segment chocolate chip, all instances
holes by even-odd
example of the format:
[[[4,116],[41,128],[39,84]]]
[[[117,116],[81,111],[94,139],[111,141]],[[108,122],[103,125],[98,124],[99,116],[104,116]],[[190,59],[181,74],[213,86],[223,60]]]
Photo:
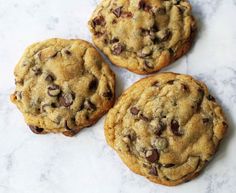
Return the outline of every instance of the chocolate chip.
[[[198,88],[198,92],[202,98],[204,95],[204,90],[202,88]]]
[[[175,164],[170,164],[172,163],[163,165],[163,167],[168,168],[175,166]]]
[[[151,170],[150,168],[149,174],[153,175],[154,176],[158,176],[158,173],[156,167],[151,167]]]
[[[107,91],[103,93],[103,97],[107,98],[108,100],[112,99],[113,95],[113,94],[110,88],[109,87]]]
[[[114,38],[110,40],[110,44],[113,44],[119,42],[119,39],[118,38]]]
[[[59,97],[59,103],[61,106],[68,107],[72,105],[74,100],[74,97],[72,93],[63,93],[65,94],[61,94],[63,95]]]
[[[155,87],[159,87],[160,85],[159,81],[154,81],[151,86]]]
[[[183,135],[179,130],[179,125],[178,121],[174,120],[172,120],[171,123],[171,129],[172,133],[176,135],[176,136],[180,136]]]
[[[175,4],[175,5],[180,3],[181,0],[173,0],[173,4]]]
[[[143,35],[145,36],[150,35],[150,30],[142,28],[140,29],[142,34]]]
[[[159,28],[158,28],[157,24],[155,24],[151,27],[150,31],[155,33],[158,32]]]
[[[42,70],[38,67],[34,66],[32,69],[32,70],[36,76],[41,75],[42,74]]]
[[[70,131],[72,130],[74,129],[72,129],[68,126],[68,122],[69,121],[65,120],[64,125],[65,129]]]
[[[93,23],[93,27],[99,26],[97,25],[104,26],[106,24],[105,20],[103,16],[99,16],[95,18],[94,18],[92,22]]]
[[[207,99],[211,101],[215,101],[215,99],[212,95],[208,95]]]
[[[166,83],[172,85],[173,85],[175,80],[170,80]]]
[[[68,137],[74,137],[72,136],[76,135],[77,132],[74,130],[68,130],[63,132],[62,133],[62,134]]]
[[[171,48],[169,48],[168,51],[172,57],[173,55],[174,57],[175,53],[174,50]]]
[[[140,119],[146,122],[150,121],[149,120],[147,117],[142,114],[140,114]]]
[[[81,102],[80,106],[79,104],[78,112],[83,110],[84,108],[84,100],[83,102]]]
[[[72,54],[71,51],[67,50],[65,50],[65,54],[67,55],[71,55]]]
[[[163,7],[161,7],[157,9],[156,13],[162,15],[166,14],[166,9]]]
[[[160,136],[162,133],[166,128],[167,127],[165,123],[161,122],[160,122],[155,132],[155,135]]]
[[[97,109],[95,104],[93,104],[90,100],[86,100],[84,103],[84,107],[88,110],[95,111]]]
[[[151,8],[151,6],[146,3],[145,0],[141,0],[139,3],[138,7],[140,7],[138,8],[145,11],[149,11]]]
[[[58,52],[56,52],[49,58],[55,58],[57,56]]]
[[[52,106],[49,104],[45,104],[41,106],[41,112],[46,112],[46,108]]]
[[[44,130],[43,128],[40,128],[36,126],[30,125],[29,126],[29,127],[33,133],[38,134],[42,133]]]
[[[100,37],[105,33],[99,32],[95,32],[94,35],[98,37]]]
[[[48,87],[48,91],[47,92],[49,96],[54,97],[58,96],[59,95],[61,91],[59,86],[54,84],[53,84]]]
[[[146,152],[145,156],[148,161],[152,163],[155,163],[159,158],[159,154],[157,150],[155,149],[150,150],[146,151]]]
[[[98,80],[99,79],[95,78],[89,83],[89,87],[88,87],[90,91],[95,91],[97,89],[98,85]]]
[[[49,74],[49,75],[46,76],[45,80],[49,82],[53,82],[55,80],[53,76]]]
[[[157,38],[158,36],[159,41],[164,42],[162,41],[167,41],[170,37],[171,35],[171,31],[169,29],[165,29],[163,30],[162,30],[157,33]]]
[[[121,17],[124,18],[132,18],[133,16],[134,15],[130,12],[122,12],[122,13]]]
[[[153,63],[151,63],[146,60],[144,60],[144,66],[149,69],[153,69],[154,68],[152,64]]]
[[[196,104],[197,106],[197,110],[198,112],[200,108],[203,100],[204,94],[204,90],[200,88],[198,88],[198,92],[200,96]]]
[[[134,107],[133,106],[130,110],[131,114],[134,115],[138,115],[138,114],[140,111],[138,108]]]
[[[115,18],[112,22],[112,24],[116,24],[117,22],[117,20]]]
[[[136,133],[135,132],[131,132],[131,133],[126,135],[122,138],[125,143],[130,143],[136,140]]]
[[[182,89],[184,92],[188,92],[189,91],[189,87],[185,84],[182,84]]]
[[[121,16],[122,8],[123,7],[119,7],[113,10],[113,14],[118,18]]]
[[[222,123],[224,127],[225,128],[227,129],[228,128],[228,124],[225,122]]]
[[[205,124],[209,123],[210,119],[208,118],[203,118],[202,120],[204,124]]]
[[[57,104],[55,103],[51,103],[51,107],[53,108],[57,108]]]
[[[120,55],[121,54],[123,50],[123,46],[119,43],[118,43],[114,45],[113,48],[112,53],[115,55]]]

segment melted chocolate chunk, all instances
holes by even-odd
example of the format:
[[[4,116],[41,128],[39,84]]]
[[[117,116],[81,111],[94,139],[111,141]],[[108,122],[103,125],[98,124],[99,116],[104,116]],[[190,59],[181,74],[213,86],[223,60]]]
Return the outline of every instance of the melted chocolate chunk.
[[[170,168],[176,165],[174,164],[171,163],[163,165],[163,167],[168,168]]]
[[[95,32],[94,35],[98,37],[100,37],[105,33],[99,32]]]
[[[155,135],[160,136],[162,133],[166,128],[167,127],[165,123],[161,122],[160,122],[158,127],[157,128],[156,132],[155,130]]]
[[[158,176],[158,173],[156,167],[151,167],[151,170],[150,168],[149,174],[153,175],[154,176]]]
[[[119,42],[119,39],[118,38],[114,38],[110,40],[110,44],[113,44]]]
[[[72,55],[71,51],[67,50],[65,50],[65,54],[68,55]]]
[[[61,106],[68,107],[72,105],[74,100],[74,97],[72,93],[67,93],[63,94],[63,95],[59,97],[59,102]]]
[[[109,86],[107,86],[107,92],[106,90],[103,94],[103,97],[107,98],[108,100],[112,99],[113,95],[113,94]]]
[[[71,129],[68,125],[68,121],[66,119],[64,125],[65,129],[70,131],[74,129]]]
[[[165,15],[166,13],[166,9],[163,7],[161,7],[157,9],[157,14],[161,15]]]
[[[55,58],[57,56],[58,52],[56,52],[49,58]]]
[[[89,83],[89,90],[92,91],[96,91],[96,90],[98,86],[98,80],[99,79],[95,78]]]
[[[38,67],[36,67],[36,66],[32,68],[32,70],[36,76],[37,76],[42,74],[42,70]]]
[[[99,17],[94,18],[92,22],[93,22],[93,27],[95,28],[97,26],[105,26],[106,23],[104,17],[103,16],[99,16]]]
[[[150,163],[155,163],[159,158],[159,154],[157,150],[155,149],[151,150],[148,150],[146,153],[146,157],[147,161],[152,162]]]
[[[169,48],[168,51],[172,57],[173,55],[174,57],[175,53],[174,50],[171,48]]]
[[[152,64],[149,62],[145,60],[144,62],[144,66],[147,68],[152,69],[154,68]]]
[[[140,119],[146,122],[150,121],[149,120],[145,115],[141,114],[140,115]]]
[[[36,126],[30,125],[29,126],[29,127],[33,133],[37,134],[41,134],[44,130],[43,128],[40,128]]]
[[[155,87],[159,87],[160,85],[159,81],[154,81],[151,86]]]
[[[48,88],[48,91],[47,92],[49,96],[54,97],[55,97],[59,95],[61,91],[59,86],[54,84],[52,86],[51,84]]]
[[[133,106],[130,110],[131,114],[134,115],[138,115],[138,114],[140,111],[138,108],[134,107]]]
[[[175,80],[170,80],[166,83],[172,85],[173,85]]]
[[[130,12],[123,12],[121,16],[123,17],[121,18],[132,18],[133,16],[134,15]]]
[[[120,55],[122,52],[124,48],[123,47],[120,43],[117,43],[113,48],[112,53],[115,55]]]
[[[179,129],[179,125],[178,121],[174,120],[172,120],[171,123],[171,130],[174,135],[178,136],[182,136],[183,135],[180,131]]]
[[[95,104],[93,104],[90,100],[86,100],[84,103],[84,108],[86,108],[88,110],[95,111],[97,109]]]
[[[49,74],[49,75],[46,76],[45,80],[49,82],[53,82],[55,80],[53,76]]]
[[[139,3],[138,7],[140,7],[138,8],[145,11],[149,11],[151,8],[151,6],[146,3],[145,0],[141,0]]]
[[[203,118],[202,120],[204,124],[205,124],[209,123],[210,119],[208,118]]]
[[[207,99],[211,101],[215,101],[215,99],[212,95],[208,95],[207,98]]]
[[[223,126],[227,129],[228,128],[228,124],[225,122],[223,122]]]
[[[119,7],[113,10],[113,13],[118,19],[121,15],[122,11],[122,7]]]
[[[182,89],[184,92],[188,92],[189,91],[189,87],[185,84],[182,84]]]

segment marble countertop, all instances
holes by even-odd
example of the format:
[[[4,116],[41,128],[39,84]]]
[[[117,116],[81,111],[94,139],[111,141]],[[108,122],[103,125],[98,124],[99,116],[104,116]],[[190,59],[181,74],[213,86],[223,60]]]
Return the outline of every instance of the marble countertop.
[[[236,118],[236,24],[236,0],[190,0],[193,6],[194,15],[198,19],[199,27],[199,32],[192,50],[185,56],[163,71],[172,71],[190,74],[206,82],[212,92],[223,106],[230,123],[229,131],[215,158],[198,178],[188,183],[175,187],[167,187],[152,183],[140,176],[134,174],[123,164],[115,152],[106,144],[103,132],[104,117],[91,128],[85,129],[73,138],[68,138],[61,135],[48,135],[40,136],[32,134],[24,122],[22,115],[9,100],[9,95],[14,89],[14,81],[13,70],[26,46],[34,42],[52,37],[71,38],[81,38],[91,41],[90,34],[87,27],[87,21],[99,0],[20,0],[0,0],[0,169],[0,193],[68,193],[72,192],[95,193],[152,193],[156,192],[165,193],[236,193],[236,158],[235,154],[236,140],[235,132]],[[118,96],[126,88],[141,77],[125,70],[112,67],[117,75],[118,86],[117,90]]]

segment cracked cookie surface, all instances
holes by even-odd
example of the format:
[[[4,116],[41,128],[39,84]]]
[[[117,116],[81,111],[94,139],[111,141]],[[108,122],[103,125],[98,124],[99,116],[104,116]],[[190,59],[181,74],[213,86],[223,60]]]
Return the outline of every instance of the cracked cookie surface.
[[[26,49],[24,54],[15,68],[15,76],[16,90],[11,96],[11,101],[16,104],[18,108],[23,114],[26,122],[31,130],[36,134],[51,133],[62,133],[68,136],[73,136],[81,129],[89,126],[93,124],[110,109],[114,102],[115,96],[115,75],[104,61],[97,51],[92,45],[85,41],[81,40],[50,39],[45,41],[33,44]]]
[[[188,181],[198,175],[198,174],[211,159],[216,152],[217,148],[227,129],[227,123],[221,108],[216,102],[214,97],[208,93],[206,85],[192,78],[191,76],[171,73],[163,73],[157,75],[145,78],[137,82],[123,93],[115,105],[108,113],[105,123],[105,134],[108,144],[116,151],[127,166],[136,173],[144,176],[156,183],[172,186]]]
[[[194,35],[196,31],[196,24],[191,12],[191,6],[187,0],[134,0],[130,1],[124,0],[103,0],[94,12],[89,22],[89,27],[93,36],[93,40],[96,46],[105,53],[114,64],[139,74],[149,74],[155,72],[168,65],[183,55],[190,49]]]

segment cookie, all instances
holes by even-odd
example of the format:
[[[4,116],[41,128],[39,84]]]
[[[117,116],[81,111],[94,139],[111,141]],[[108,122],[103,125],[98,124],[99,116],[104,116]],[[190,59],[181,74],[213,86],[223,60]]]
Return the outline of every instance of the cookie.
[[[85,41],[81,40],[50,39],[45,41],[34,44],[28,47],[16,67],[14,72],[15,76],[16,90],[11,96],[11,100],[23,114],[26,122],[34,133],[40,134],[47,133],[62,133],[67,136],[72,136],[85,127],[91,126],[111,108],[114,103],[115,95],[115,75],[96,50],[92,45]]]
[[[210,95],[206,86],[202,83],[192,78],[191,76],[171,73],[164,73],[142,79],[136,83],[123,93],[116,104],[108,113],[105,123],[105,134],[108,144],[116,151],[127,166],[136,173],[146,177],[151,181],[161,184],[172,186],[188,181],[197,176],[204,167],[212,158],[216,152],[219,144],[224,136],[227,129],[227,123],[221,108],[217,103],[212,95]]]
[[[89,22],[89,27],[92,34],[95,45],[108,56],[109,59],[116,65],[122,67],[139,74],[149,74],[157,71],[168,65],[182,56],[190,49],[196,29],[196,24],[195,20],[191,14],[191,6],[187,0],[135,0],[131,1],[123,0],[103,0],[94,12]]]

